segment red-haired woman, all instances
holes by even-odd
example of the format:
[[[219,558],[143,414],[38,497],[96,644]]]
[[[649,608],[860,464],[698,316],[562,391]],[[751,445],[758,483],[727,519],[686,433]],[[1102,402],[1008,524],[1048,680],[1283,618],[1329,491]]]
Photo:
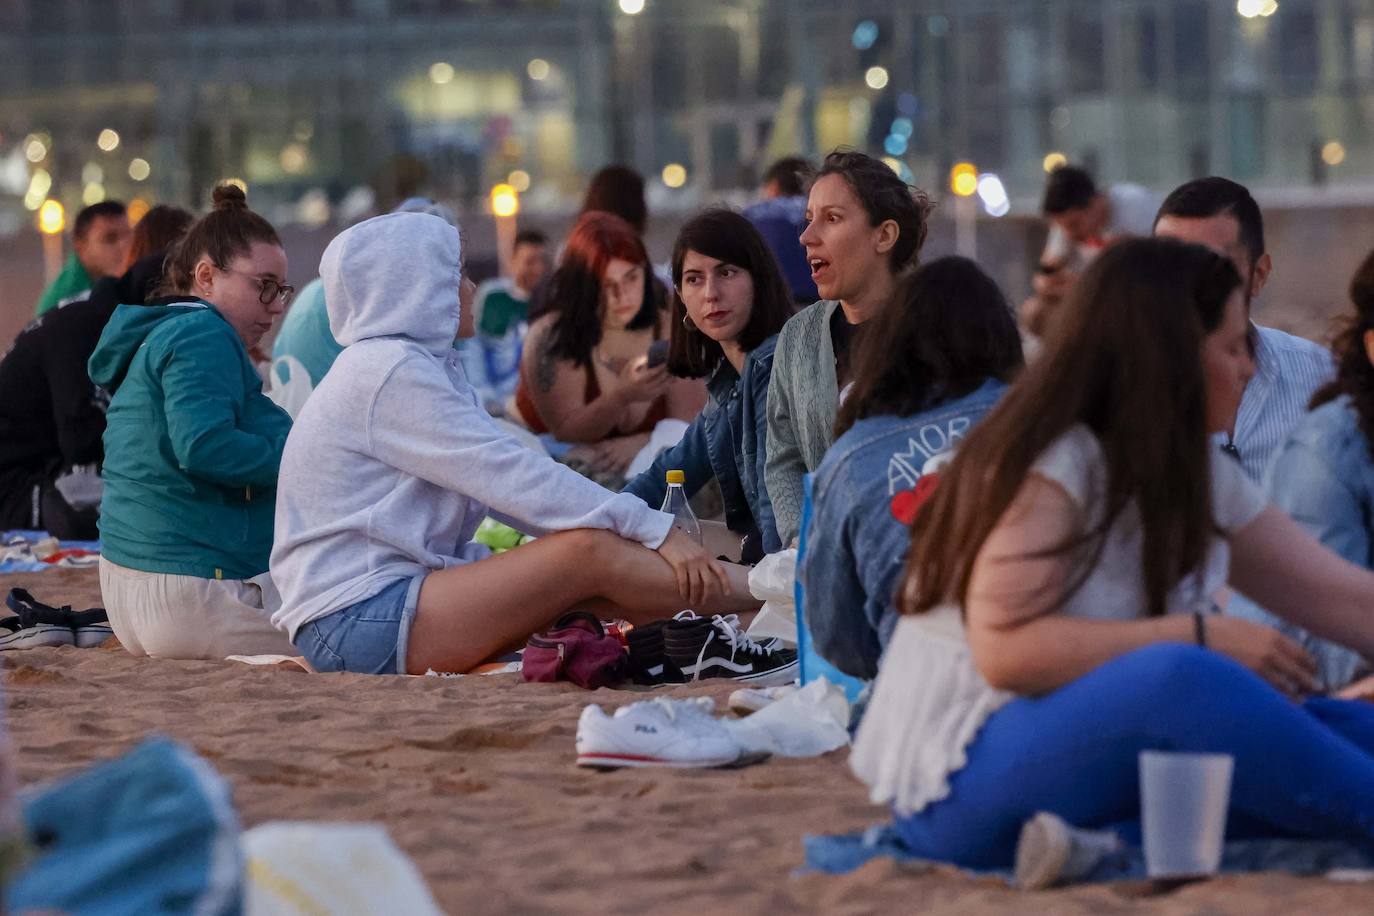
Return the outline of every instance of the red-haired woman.
[[[655,425],[666,417],[690,421],[705,403],[705,390],[701,381],[670,377],[665,364],[649,368],[646,357],[653,342],[668,339],[668,318],[663,287],[654,280],[647,252],[633,228],[621,218],[605,212],[587,212],[574,225],[559,266],[550,281],[550,311],[535,321],[525,344],[520,380],[514,401],[520,419],[535,433],[549,433],[563,442],[596,444],[592,453],[597,470],[619,474],[646,444]]]

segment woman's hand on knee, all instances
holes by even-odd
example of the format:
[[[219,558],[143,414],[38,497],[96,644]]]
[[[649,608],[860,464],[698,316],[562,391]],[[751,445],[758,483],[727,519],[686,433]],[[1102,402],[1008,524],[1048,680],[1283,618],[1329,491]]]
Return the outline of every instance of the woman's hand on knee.
[[[1319,689],[1315,677],[1318,665],[1301,646],[1271,626],[1221,614],[1205,617],[1206,639],[1208,647],[1229,656],[1265,679],[1277,689],[1295,699],[1315,692]]]
[[[656,551],[672,568],[676,578],[680,594],[693,607],[699,608],[714,598],[732,593],[728,577],[723,566],[709,555],[702,546],[697,544],[675,527]]]

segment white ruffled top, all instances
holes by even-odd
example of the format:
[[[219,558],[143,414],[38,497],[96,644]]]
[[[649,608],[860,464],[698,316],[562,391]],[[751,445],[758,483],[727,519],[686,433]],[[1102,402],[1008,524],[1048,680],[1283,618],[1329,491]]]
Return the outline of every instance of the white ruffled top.
[[[901,814],[913,813],[950,794],[949,776],[966,765],[967,751],[989,717],[1016,696],[991,687],[978,672],[967,642],[959,606],[948,603],[924,614],[904,617],[898,624],[886,649],[871,701],[856,738],[850,764],[857,776],[869,785],[872,802],[892,805]],[[1071,616],[1102,619],[1135,619],[1146,615],[1146,593],[1141,572],[1141,529],[1138,511],[1129,506],[1110,527],[1098,565],[1059,612]],[[1098,521],[1104,509],[1105,464],[1099,443],[1088,427],[1078,425],[1054,442],[1036,463],[1032,471],[1061,486],[1089,520]],[[1213,514],[1221,531],[1228,534],[1251,522],[1267,505],[1264,493],[1232,458],[1216,451],[1211,462]],[[1224,538],[1215,537],[1201,573],[1179,583],[1169,596],[1168,612],[1183,613],[1210,609],[1212,596],[1227,583],[1230,551]]]

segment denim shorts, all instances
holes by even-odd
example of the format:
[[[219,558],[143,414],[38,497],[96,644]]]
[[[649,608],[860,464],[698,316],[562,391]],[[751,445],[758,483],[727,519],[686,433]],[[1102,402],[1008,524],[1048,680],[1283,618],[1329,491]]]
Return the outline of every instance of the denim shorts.
[[[295,645],[317,672],[348,672],[378,674],[406,674],[405,662],[409,638],[423,576],[410,579],[397,579],[378,593],[353,605],[303,625],[296,633]]]

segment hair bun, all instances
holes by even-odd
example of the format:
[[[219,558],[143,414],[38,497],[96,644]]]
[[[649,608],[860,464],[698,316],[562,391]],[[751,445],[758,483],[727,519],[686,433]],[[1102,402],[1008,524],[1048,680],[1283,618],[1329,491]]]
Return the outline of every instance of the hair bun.
[[[214,210],[222,210],[247,209],[247,201],[245,191],[235,184],[225,183],[216,186],[212,193],[212,205]]]

